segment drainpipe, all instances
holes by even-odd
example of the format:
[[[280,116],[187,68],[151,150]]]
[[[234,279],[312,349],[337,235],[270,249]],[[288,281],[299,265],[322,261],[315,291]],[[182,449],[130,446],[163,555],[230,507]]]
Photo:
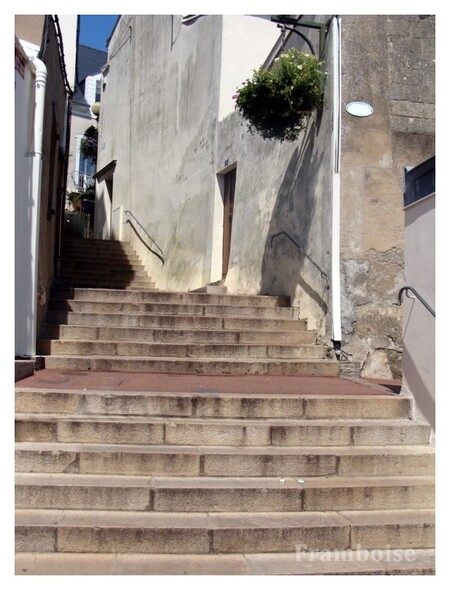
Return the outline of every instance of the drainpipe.
[[[342,338],[341,327],[341,283],[340,260],[340,167],[341,135],[341,20],[339,16],[334,16],[331,22],[333,46],[333,126],[332,137],[334,153],[332,195],[332,235],[331,258],[331,279],[332,291],[331,296],[332,318],[332,340],[337,358],[340,359],[341,342]]]
[[[32,276],[30,294],[30,318],[28,346],[30,356],[35,356],[36,352],[37,293],[38,273],[39,233],[42,160],[44,109],[47,76],[47,70],[45,64],[35,56],[30,57],[30,63],[35,73],[35,101],[34,118],[33,151],[28,155],[33,158],[32,171],[32,201],[33,205],[31,213],[31,246]]]

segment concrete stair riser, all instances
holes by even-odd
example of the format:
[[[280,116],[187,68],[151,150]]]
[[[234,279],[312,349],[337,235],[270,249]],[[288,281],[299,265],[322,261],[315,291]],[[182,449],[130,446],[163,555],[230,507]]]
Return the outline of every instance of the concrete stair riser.
[[[344,446],[427,445],[430,439],[430,429],[428,425],[412,422],[394,421],[364,425],[342,422],[338,425],[332,421],[278,421],[274,422],[257,420],[233,421],[222,419],[187,419],[143,418],[119,416],[108,419],[103,416],[81,417],[77,416],[41,415],[16,414],[16,442],[100,442],[116,444],[180,445],[227,446]]]
[[[382,479],[366,478],[313,478],[301,484],[294,478],[222,478],[170,478],[65,474],[18,473],[16,477],[16,507],[30,509],[93,510],[124,510],[166,512],[272,512],[329,511],[331,506],[334,510],[385,510],[402,509],[406,506],[410,509],[434,509],[434,481],[432,477],[386,477]]]
[[[246,306],[256,308],[262,307],[275,308],[289,306],[289,297],[281,296],[228,295],[217,295],[194,293],[168,292],[160,291],[152,292],[144,291],[136,292],[131,295],[112,290],[102,289],[86,289],[52,288],[52,301],[59,301],[74,300],[78,302],[147,303],[181,304],[186,305],[207,305]]]
[[[170,329],[93,327],[87,326],[57,325],[46,324],[43,329],[43,339],[79,340],[128,341],[152,343],[154,342],[174,344],[247,344],[296,345],[314,344],[316,337],[316,331],[301,330],[297,332],[287,332],[281,333],[277,332],[257,331],[250,332],[226,330],[217,331],[213,330],[191,329],[182,330]]]
[[[230,306],[199,305],[160,303],[136,303],[114,302],[85,302],[73,300],[50,301],[50,311],[63,311],[84,314],[108,314],[117,313],[146,315],[179,315],[217,317],[241,317],[275,319],[298,319],[298,309],[284,307],[278,308],[264,307]]]
[[[321,448],[299,447],[268,447],[263,449],[259,447],[194,447],[160,446],[118,445],[63,443],[44,443],[22,442],[16,445],[16,470],[20,472],[78,473],[130,475],[240,477],[248,476],[263,477],[359,476],[430,475],[434,474],[434,454],[430,448],[421,446],[373,447],[331,447]]]
[[[287,346],[260,345],[186,344],[151,343],[131,342],[59,340],[40,340],[38,348],[38,354],[49,355],[61,355],[116,356],[125,357],[129,356],[140,357],[161,357],[188,358],[267,359],[324,359],[326,355],[326,348],[322,346],[309,345]]]
[[[208,375],[268,375],[277,376],[288,375],[334,377],[338,377],[341,367],[338,361],[307,359],[302,360],[280,359],[250,361],[243,359],[205,358],[189,359],[160,357],[150,358],[129,357],[49,356],[42,356],[42,360],[46,369],[89,371],[134,372],[168,373]]]
[[[84,326],[88,325],[102,327],[126,327],[188,329],[233,330],[256,331],[275,331],[279,330],[296,332],[305,329],[305,324],[299,320],[292,320],[234,317],[180,316],[151,315],[147,314],[142,315],[116,314],[79,314],[71,312],[54,312],[50,311],[47,315],[47,322],[51,324],[66,324]]]
[[[61,389],[50,390],[32,389],[16,387],[16,413],[56,413],[76,415],[158,416],[168,418],[236,418],[273,419],[300,418],[308,420],[315,419],[411,419],[412,400],[403,396],[375,395],[366,396],[362,395],[337,396],[333,395],[289,395],[228,394],[216,395],[196,393],[162,393],[99,391],[84,391]]]
[[[242,513],[223,513],[219,515],[200,513],[146,513],[113,512],[107,513],[94,511],[82,512],[35,511],[17,510],[16,547],[18,551],[54,552],[147,553],[185,553],[196,554],[250,552],[294,552],[297,546],[308,547],[309,551],[325,550],[332,546],[336,550],[354,549],[358,546],[386,548],[384,541],[387,535],[380,532],[382,525],[396,547],[429,548],[434,541],[434,528],[432,516],[428,511],[409,515],[409,522],[391,523],[393,513],[378,513],[353,517],[351,513],[344,516],[338,513],[295,513],[295,519],[292,514]]]

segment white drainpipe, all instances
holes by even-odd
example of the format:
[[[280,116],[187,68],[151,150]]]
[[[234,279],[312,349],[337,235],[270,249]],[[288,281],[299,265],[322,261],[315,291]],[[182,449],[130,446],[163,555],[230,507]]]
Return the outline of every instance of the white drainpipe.
[[[333,180],[332,193],[332,240],[331,263],[331,279],[332,291],[331,295],[332,317],[332,338],[338,358],[340,357],[340,349],[342,337],[341,328],[341,284],[340,261],[340,177],[341,123],[341,20],[339,16],[335,16],[332,20],[333,58],[333,87],[334,91],[333,102],[333,129],[332,138],[334,150]]]
[[[40,195],[41,191],[42,157],[44,113],[44,109],[47,75],[47,70],[45,64],[36,57],[30,57],[30,62],[35,72],[35,103],[34,118],[33,151],[28,155],[33,158],[32,173],[32,200],[33,206],[30,212],[31,218],[31,246],[32,276],[31,287],[29,295],[30,299],[30,319],[28,339],[28,355],[33,357],[36,353],[37,309],[38,258],[39,248]]]

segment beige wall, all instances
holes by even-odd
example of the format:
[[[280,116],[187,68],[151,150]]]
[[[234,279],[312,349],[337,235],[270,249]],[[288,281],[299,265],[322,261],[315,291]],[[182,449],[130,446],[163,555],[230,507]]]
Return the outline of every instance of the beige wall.
[[[402,305],[403,313],[403,356],[402,360],[403,376],[403,390],[414,395],[416,415],[427,420],[434,428],[435,422],[435,319],[419,300],[404,296]],[[406,207],[404,212],[405,228],[405,284],[414,288],[431,307],[435,310],[435,195],[432,194]]]
[[[404,167],[417,165],[434,154],[434,17],[422,18],[418,16],[344,16],[342,20],[343,38],[343,106],[341,219],[343,288],[342,294],[344,349],[362,363],[363,375],[390,378],[401,378],[401,309],[396,304],[398,292],[403,283],[404,224],[403,213],[403,191]],[[366,118],[355,118],[345,112],[345,105],[352,101],[366,101],[374,107],[374,114]]]

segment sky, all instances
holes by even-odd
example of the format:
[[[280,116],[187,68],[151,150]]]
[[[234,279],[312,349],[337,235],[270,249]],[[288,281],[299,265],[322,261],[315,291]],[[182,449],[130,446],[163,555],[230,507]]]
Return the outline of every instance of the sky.
[[[110,36],[119,15],[92,15],[80,15],[80,22],[79,43],[83,45],[103,51],[107,50],[106,44],[108,39]]]

